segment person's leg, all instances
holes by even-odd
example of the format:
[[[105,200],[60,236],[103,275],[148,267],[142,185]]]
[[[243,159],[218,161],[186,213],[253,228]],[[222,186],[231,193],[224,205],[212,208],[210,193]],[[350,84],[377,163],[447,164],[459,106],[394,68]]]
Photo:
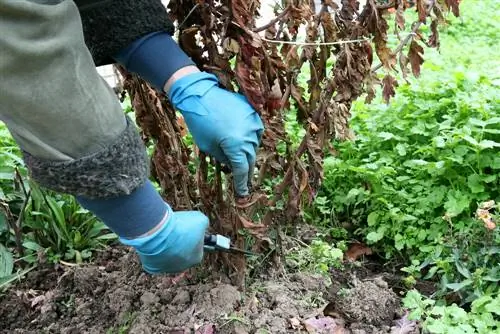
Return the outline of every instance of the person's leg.
[[[41,0],[7,0],[0,7],[0,109],[0,119],[5,123],[24,154],[24,160],[33,179],[43,186],[53,190],[74,195],[121,236],[133,237],[146,233],[158,224],[165,216],[167,209],[160,196],[147,180],[149,173],[146,150],[134,124],[126,118],[117,98],[105,81],[99,75],[84,41],[79,13],[73,1]]]
[[[192,211],[176,213],[164,201],[148,180],[148,162],[145,148],[134,124],[126,118],[112,90],[98,74],[89,51],[85,46],[79,12],[72,0],[3,0],[0,9],[0,119],[5,122],[24,154],[24,159],[33,179],[46,188],[76,196],[81,204],[102,219],[106,225],[119,235],[122,243],[134,247],[140,258],[144,269],[151,273],[175,273],[192,267],[202,261],[204,233],[208,225],[208,218],[200,212]]]

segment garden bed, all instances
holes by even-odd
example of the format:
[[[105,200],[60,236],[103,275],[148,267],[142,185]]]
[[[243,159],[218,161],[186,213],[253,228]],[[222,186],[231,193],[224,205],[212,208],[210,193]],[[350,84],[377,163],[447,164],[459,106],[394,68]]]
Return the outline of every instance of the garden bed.
[[[280,277],[263,277],[249,282],[244,292],[229,283],[228,279],[215,273],[205,277],[192,273],[189,277],[176,281],[166,276],[149,276],[142,271],[135,254],[119,246],[102,253],[93,264],[75,267],[63,266],[45,266],[33,271],[18,285],[13,287],[0,300],[1,333],[292,333],[304,332],[321,333],[317,329],[323,326],[330,328],[324,333],[389,333],[402,314],[398,295],[392,291],[382,273],[369,277],[366,269],[338,272],[330,280],[323,276],[303,273],[284,275]]]

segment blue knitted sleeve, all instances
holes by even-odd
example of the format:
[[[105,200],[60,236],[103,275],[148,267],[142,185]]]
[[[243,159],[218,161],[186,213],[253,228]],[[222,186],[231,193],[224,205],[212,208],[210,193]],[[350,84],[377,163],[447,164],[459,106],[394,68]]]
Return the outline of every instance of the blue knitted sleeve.
[[[98,199],[92,199],[80,197],[76,198],[80,205],[90,211],[103,221],[104,224],[120,237],[125,238],[134,238],[144,234],[150,231],[162,221],[166,214],[168,207],[150,181],[146,181],[144,185],[134,190],[131,194],[120,196],[114,198]]]
[[[135,41],[114,56],[117,62],[124,66],[129,71],[136,73],[158,90],[162,92],[165,82],[180,68],[195,64],[184,52],[169,34],[165,32],[156,32],[147,35]]]

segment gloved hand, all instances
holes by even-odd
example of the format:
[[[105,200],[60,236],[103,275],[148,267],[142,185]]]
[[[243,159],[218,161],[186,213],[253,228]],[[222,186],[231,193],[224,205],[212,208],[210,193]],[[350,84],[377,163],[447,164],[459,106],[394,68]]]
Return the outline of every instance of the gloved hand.
[[[263,131],[263,124],[258,114],[248,102],[244,96],[229,91],[219,87],[216,76],[205,72],[198,72],[183,77],[174,82],[167,93],[172,103],[182,114],[189,130],[193,136],[195,142],[201,151],[213,157],[219,162],[230,166],[233,175],[235,190],[238,196],[243,197],[249,195],[248,180],[254,169],[257,149],[259,145]]]
[[[134,247],[139,256],[140,260],[145,271],[151,274],[170,273],[178,273],[186,270],[200,263],[203,257],[204,247],[204,237],[209,221],[207,217],[202,213],[198,211],[183,211],[175,212],[168,206],[168,215],[164,224],[156,231],[148,236],[132,239],[119,238],[123,244]]]

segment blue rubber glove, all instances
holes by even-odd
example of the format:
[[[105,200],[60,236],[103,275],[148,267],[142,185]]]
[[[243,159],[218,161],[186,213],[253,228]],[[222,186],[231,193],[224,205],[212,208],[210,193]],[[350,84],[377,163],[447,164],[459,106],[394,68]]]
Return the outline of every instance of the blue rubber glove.
[[[175,81],[167,93],[173,105],[181,112],[197,146],[205,153],[212,156],[218,161],[229,166],[233,175],[236,194],[242,197],[249,195],[248,182],[254,170],[256,155],[263,131],[263,123],[258,114],[252,107],[243,95],[231,92],[218,86],[218,81],[215,75],[204,72],[200,72],[187,75]]]
[[[166,222],[159,229],[152,234],[148,236],[132,239],[119,238],[123,244],[134,247],[138,254],[144,270],[151,274],[171,273],[170,274],[182,272],[200,263],[202,260],[204,252],[204,237],[209,221],[207,217],[202,213],[198,211],[185,211],[173,212],[171,208],[168,206]]]

